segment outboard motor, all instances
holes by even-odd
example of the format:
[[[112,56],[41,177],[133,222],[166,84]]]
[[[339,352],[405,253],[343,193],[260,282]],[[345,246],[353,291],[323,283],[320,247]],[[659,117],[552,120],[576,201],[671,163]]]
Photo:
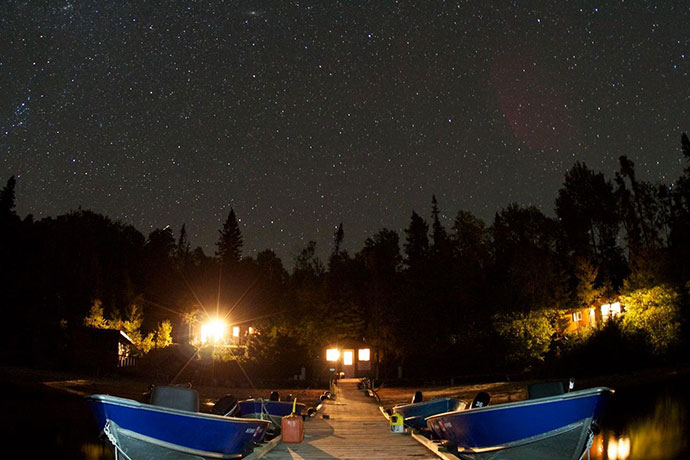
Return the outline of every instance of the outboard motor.
[[[235,416],[239,411],[239,406],[238,401],[233,395],[229,394],[219,399],[214,405],[211,411],[212,414],[224,416]]]
[[[417,403],[419,403],[423,401],[423,395],[421,391],[416,391],[411,401],[412,404]]]
[[[471,409],[484,407],[489,405],[490,400],[490,396],[488,393],[484,392],[479,392],[474,399],[470,407]]]
[[[280,401],[280,397],[278,392],[277,391],[273,391],[270,393],[269,400],[270,401]]]

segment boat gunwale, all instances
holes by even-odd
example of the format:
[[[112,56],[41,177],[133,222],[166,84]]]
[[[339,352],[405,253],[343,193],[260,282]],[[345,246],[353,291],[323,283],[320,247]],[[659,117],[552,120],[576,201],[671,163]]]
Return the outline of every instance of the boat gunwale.
[[[595,395],[612,394],[616,391],[608,387],[597,387],[565,393],[558,395],[541,398],[510,402],[494,405],[488,405],[483,407],[452,411],[434,415],[426,418],[427,421],[435,421],[434,419],[455,415],[475,414],[477,413],[494,411],[534,405],[549,404],[571,399],[579,399]]]
[[[398,404],[394,406],[391,410],[395,410],[397,408],[406,408],[412,406],[422,407],[421,405],[433,403],[441,401],[446,401],[455,400],[459,402],[463,402],[463,400],[459,398],[447,397],[443,397],[439,398],[434,398],[426,401],[422,401],[417,403],[410,403]]]
[[[271,423],[270,421],[258,419],[251,419],[236,417],[229,417],[203,412],[197,412],[144,403],[131,399],[102,394],[94,394],[86,397],[87,400],[105,404],[110,404],[145,410],[149,411],[188,417],[192,417],[207,420],[230,422],[239,422],[245,424],[263,423],[267,425]]]

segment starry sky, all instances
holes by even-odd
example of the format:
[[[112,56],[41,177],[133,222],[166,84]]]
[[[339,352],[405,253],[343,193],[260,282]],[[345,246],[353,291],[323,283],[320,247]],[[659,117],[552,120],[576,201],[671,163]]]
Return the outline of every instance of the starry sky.
[[[384,227],[400,231],[407,226],[413,209],[428,219],[432,194],[436,195],[447,226],[461,208],[491,222],[495,213],[512,202],[535,205],[551,216],[564,173],[578,160],[612,178],[621,154],[630,156],[641,179],[671,183],[682,173],[681,132],[690,130],[690,6],[684,1],[412,1],[214,1],[150,0],[46,1],[3,0],[0,6],[0,183],[16,175],[17,212],[39,219],[85,208],[131,224],[144,233],[169,225],[177,232],[184,222],[192,243],[212,255],[219,231],[232,206],[239,217],[247,256],[267,248],[275,250],[289,269],[296,254],[310,240],[316,240],[322,256],[329,253],[337,224],[345,225],[344,247],[356,252],[367,238]]]

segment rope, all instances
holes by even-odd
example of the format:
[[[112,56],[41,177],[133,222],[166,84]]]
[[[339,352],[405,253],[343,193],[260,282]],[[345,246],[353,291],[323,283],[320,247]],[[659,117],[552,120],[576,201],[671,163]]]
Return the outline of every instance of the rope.
[[[261,409],[260,416],[261,420],[264,420],[264,414],[274,427],[279,428],[280,428],[270,415],[270,413],[266,407],[266,404],[265,399],[262,398],[259,400],[261,404]]]
[[[587,460],[590,460],[590,451],[592,444],[593,446],[594,435],[593,433],[590,429],[588,433],[588,438],[585,450],[580,457],[579,460],[583,460],[585,456],[586,453],[587,455]]]
[[[115,435],[111,430],[111,421],[107,420],[105,425],[103,429],[103,432],[111,443],[112,443],[115,449],[115,459],[117,460],[119,457],[118,453],[122,454],[126,460],[132,460],[120,447],[117,439]]]

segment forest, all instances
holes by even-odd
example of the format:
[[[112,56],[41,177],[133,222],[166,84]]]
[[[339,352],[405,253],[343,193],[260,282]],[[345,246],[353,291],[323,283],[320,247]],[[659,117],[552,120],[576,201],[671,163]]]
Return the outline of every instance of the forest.
[[[259,332],[251,337],[245,355],[233,357],[257,376],[288,377],[319,359],[325,345],[348,339],[365,340],[379,352],[381,376],[393,377],[400,365],[407,375],[436,377],[562,371],[597,372],[616,371],[683,359],[689,335],[690,241],[690,140],[682,134],[680,150],[686,168],[673,184],[647,182],[637,177],[633,160],[621,155],[617,174],[611,179],[579,162],[567,170],[551,216],[532,206],[510,203],[489,224],[463,209],[456,212],[452,227],[442,225],[441,204],[432,196],[427,212],[413,212],[403,232],[384,228],[367,238],[362,248],[353,253],[342,249],[346,228],[338,227],[327,261],[319,259],[315,242],[308,243],[288,266],[269,248],[252,257],[243,255],[243,238],[233,209],[219,233],[215,254],[206,254],[190,242],[185,229],[158,228],[146,236],[132,226],[84,209],[40,220],[16,214],[15,177],[10,177],[0,193],[0,305],[4,322],[0,355],[2,363],[61,367],[65,335],[96,316],[133,332],[146,351],[187,343],[191,321],[218,313],[236,324],[250,324]],[[574,333],[563,332],[572,312],[620,301],[623,314]]]

